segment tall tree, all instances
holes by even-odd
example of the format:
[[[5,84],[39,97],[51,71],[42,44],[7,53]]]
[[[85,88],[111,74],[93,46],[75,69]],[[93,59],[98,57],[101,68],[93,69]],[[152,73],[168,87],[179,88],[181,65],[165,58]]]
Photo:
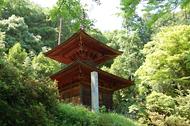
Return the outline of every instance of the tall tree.
[[[80,3],[80,1],[76,0],[58,0],[57,4],[53,8],[50,12],[51,14],[51,19],[56,22],[58,26],[60,23],[60,17],[62,20],[62,34],[61,39],[62,41],[66,39],[71,35],[82,27],[86,29],[89,29],[92,25],[92,21],[88,19],[87,15],[86,14],[84,9]]]

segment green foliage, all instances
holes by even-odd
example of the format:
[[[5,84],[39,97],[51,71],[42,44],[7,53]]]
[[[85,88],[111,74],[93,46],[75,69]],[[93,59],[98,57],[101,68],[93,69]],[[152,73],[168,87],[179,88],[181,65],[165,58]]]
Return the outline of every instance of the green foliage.
[[[69,104],[59,104],[58,109],[57,117],[56,118],[58,121],[58,125],[63,126],[61,125],[74,126],[134,126],[138,125],[136,124],[131,120],[128,119],[123,116],[112,113],[93,113],[91,112],[87,109],[81,106],[76,106]]]
[[[40,7],[34,4],[28,0],[5,0],[6,2],[4,3],[6,3],[3,7],[1,14],[1,18],[6,19],[12,16],[13,15],[15,15],[19,17],[23,17],[26,21],[29,26],[33,26],[31,25],[38,20],[39,21],[45,16],[44,13]],[[33,21],[35,22],[31,22],[30,18],[31,19],[34,18]]]
[[[143,43],[146,43],[151,40],[150,39],[152,33],[152,29],[147,25],[147,21],[141,17],[137,16],[139,15],[135,15],[131,17],[126,19],[127,18],[124,18],[123,25],[129,32],[136,32]]]
[[[190,122],[190,121],[188,121],[184,118],[180,116],[170,115],[172,116],[166,117],[165,121],[165,125],[170,126],[189,126]]]
[[[16,43],[13,47],[9,49],[9,53],[7,57],[8,62],[10,62],[14,64],[14,65],[19,64],[23,64],[27,56],[27,53],[26,52],[22,50],[21,45],[18,43]]]
[[[161,32],[156,35],[153,40],[154,41],[149,42],[144,48],[144,52],[146,55],[146,59],[144,63],[137,72],[138,77],[141,81],[141,85],[145,84],[149,86],[154,90],[160,92],[166,93],[172,95],[179,94],[178,90],[182,90],[183,89],[185,90],[190,88],[188,82],[188,78],[189,74],[188,69],[189,71],[189,56],[188,56],[190,52],[189,34],[190,30],[189,26],[178,26],[166,28],[161,30]],[[145,93],[147,92],[145,91],[141,90]]]
[[[173,112],[174,114],[175,108],[175,103],[174,99],[170,96],[165,95],[162,93],[152,92],[151,94],[146,97],[146,102],[148,103],[146,103],[148,111],[152,112],[156,112],[160,114],[171,115]]]
[[[55,46],[56,35],[55,24],[50,20],[49,19],[49,13],[46,13],[46,10],[45,10],[37,5],[34,4],[28,0],[6,0],[6,3],[3,8],[2,15],[2,19],[7,19],[13,15],[17,16],[18,17],[22,17],[28,27],[29,32],[34,34],[36,36],[40,36],[41,39],[40,40],[42,45],[39,46],[45,46],[51,47]],[[35,50],[38,52],[39,52],[39,50]],[[39,48],[41,47],[37,47]]]
[[[60,126],[64,125],[71,126],[96,126],[97,122],[98,122],[98,118],[94,113],[90,112],[85,108],[81,106],[76,106],[69,104],[71,105],[67,104],[60,104],[58,107],[58,111],[57,116],[58,122]]]
[[[45,76],[47,77],[60,70],[61,67],[59,66],[61,66],[60,63],[57,62],[46,57],[41,53],[39,53],[39,55],[34,57],[32,61],[32,66],[36,72],[37,72],[39,77],[42,76],[42,77]]]
[[[110,113],[106,114],[108,113],[102,113],[104,114],[100,114],[99,121],[99,122],[98,126],[134,126],[138,125],[136,124],[131,120],[130,120],[123,116],[115,114],[116,113]]]
[[[53,83],[47,78],[43,79],[38,78],[35,74],[35,72],[30,65],[25,65],[25,59],[27,58],[27,54],[21,47],[18,43],[10,49],[8,54],[2,57],[0,63],[0,115],[4,115],[0,120],[0,125],[21,125],[19,126],[26,125],[44,125],[44,126],[53,124],[52,112],[54,107],[58,102],[57,97],[57,90],[54,83]]]
[[[180,12],[172,13],[174,14],[168,13],[164,15],[163,16],[163,17],[158,19],[154,24],[154,28],[153,26],[154,31],[158,30],[160,27],[167,26],[183,25],[189,25],[190,23],[189,19],[187,19],[189,18],[185,16],[184,17],[185,13],[184,11],[178,11]]]
[[[141,14],[141,15],[144,14],[143,17],[147,20],[147,24],[148,26],[152,26],[156,21],[160,19],[164,19],[165,17],[165,15],[175,15],[175,12],[178,7],[178,11],[179,9],[179,8],[185,12],[185,18],[187,19],[188,15],[189,17],[190,4],[189,0],[158,0],[149,0],[145,1],[135,0],[122,0],[121,3],[122,16],[123,16],[126,21],[128,20],[132,17],[138,14],[138,9],[142,9]],[[144,7],[142,8],[137,7],[139,6],[139,5]]]
[[[176,101],[178,106],[177,106],[176,110],[178,115],[182,116],[180,117],[186,117],[184,118],[190,119],[190,92],[188,89],[188,94],[185,96],[179,96],[175,98]]]
[[[189,88],[190,90],[189,81],[189,62],[190,46],[189,39],[190,27],[187,25],[182,25],[178,26],[174,26],[170,27],[162,28],[160,32],[155,35],[152,41],[146,44],[143,51],[146,56],[146,58],[143,64],[136,72],[136,74],[139,78],[138,83],[138,89],[141,95],[146,97],[146,102],[143,103],[146,107],[148,116],[145,114],[147,121],[149,117],[149,124],[152,124],[160,126],[165,125],[172,125],[181,126],[189,124],[189,119],[190,121],[189,114],[190,116],[189,109]]]
[[[125,30],[121,31],[115,31],[111,33],[107,33],[106,35],[108,39],[109,43],[106,43],[113,48],[123,51],[123,54],[115,59],[113,64],[111,66],[110,72],[117,75],[122,76],[123,76],[126,78],[127,78],[134,73],[139,66],[140,66],[143,59],[142,55],[140,51],[143,47],[144,43],[141,40],[138,33],[137,32],[133,32],[129,33],[128,31]],[[121,70],[120,68],[126,68]]]
[[[79,30],[82,25],[85,29],[89,29],[92,25],[92,21],[88,19],[85,13],[85,11],[80,2],[81,1],[75,0],[58,0],[57,4],[50,11],[50,16],[52,21],[57,22],[58,26],[60,24],[60,20],[58,19],[62,18],[62,24],[61,35],[62,41],[66,40],[69,37],[74,33]]]
[[[23,18],[19,17],[17,17],[13,15],[7,19],[1,20],[0,23],[1,32],[4,32],[5,34],[5,44],[7,48],[9,48],[13,46],[16,42],[20,42],[22,45],[27,51],[32,50],[36,51],[40,51],[40,36],[36,36],[29,32],[28,26],[26,25]]]
[[[121,5],[121,10],[123,10],[124,11],[123,16],[125,17],[129,17],[135,14],[135,9],[136,11],[137,6],[140,2],[140,0],[122,0],[121,3],[122,7]]]
[[[124,53],[122,55],[117,57],[111,65],[110,68],[106,67],[103,67],[103,69],[116,75],[119,76],[123,77],[127,79],[135,80],[134,75],[135,71],[139,68],[143,61],[143,56],[140,50],[143,48],[144,42],[142,42],[140,37],[139,36],[138,32],[129,32],[126,30],[122,30],[124,31],[115,31],[111,33],[107,33],[106,35],[108,38],[109,43],[106,43],[110,46],[116,49],[120,49]],[[138,109],[138,111],[134,110],[133,112],[129,111],[129,107],[134,104],[139,100],[141,100],[136,91],[136,85],[134,85],[130,87],[119,91],[114,94],[114,109],[115,111],[126,115],[132,118],[136,118],[137,116],[133,115],[138,113],[140,115],[143,111],[143,109]]]
[[[44,9],[33,3],[28,0],[6,0],[6,4],[3,7],[1,14],[1,20],[0,27],[2,32],[5,32],[6,38],[6,47],[9,48],[13,46],[16,42],[20,42],[22,46],[27,50],[25,51],[34,51],[38,53],[40,52],[42,47],[51,47],[51,48],[57,45],[57,28],[59,24],[59,20],[57,20],[61,17],[63,18],[62,27],[62,34],[61,41],[63,41],[67,39],[73,33],[77,31],[80,27],[82,24],[87,30],[92,25],[92,21],[91,21],[85,17],[83,19],[83,13],[85,13],[82,6],[79,1],[75,0],[71,1],[63,0],[58,1],[56,6],[52,7],[54,8],[50,10],[48,9]]]
[[[2,9],[4,6],[6,2],[4,1],[6,0],[0,0],[0,14],[2,10]]]
[[[0,54],[3,53],[3,49],[5,49],[5,42],[4,42],[5,36],[3,32],[0,32]],[[1,55],[0,55],[1,56]]]

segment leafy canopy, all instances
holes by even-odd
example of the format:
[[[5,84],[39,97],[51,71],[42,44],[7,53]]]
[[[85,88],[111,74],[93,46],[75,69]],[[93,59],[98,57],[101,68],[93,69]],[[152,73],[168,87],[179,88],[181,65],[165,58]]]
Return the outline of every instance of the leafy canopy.
[[[190,27],[186,25],[183,25],[179,26],[172,27],[166,28],[164,28],[154,37],[152,41],[145,45],[144,49],[143,51],[146,56],[145,62],[144,63],[139,69],[136,73],[139,77],[141,86],[142,85],[146,84],[146,85],[151,87],[151,89],[157,91],[165,93],[172,95],[179,94],[179,90],[189,89],[190,88],[188,83],[190,72],[189,74],[190,64],[189,60],[190,48],[190,44],[189,39]]]
[[[137,84],[138,90],[141,95],[146,97],[144,104],[146,108],[146,113],[145,117],[150,124],[159,125],[157,126],[164,125],[173,125],[175,124],[181,126],[188,125],[189,121],[189,109],[190,111],[189,102],[189,93],[190,87],[189,83],[190,71],[189,73],[190,67],[190,40],[190,25],[180,25],[178,26],[173,26],[162,28],[161,31],[154,36],[152,41],[148,43],[144,46],[143,52],[145,55],[145,60],[141,67],[136,71],[136,75],[138,78]]]
[[[137,0],[121,0],[121,5],[122,15],[126,20],[129,19],[134,16],[138,14],[137,12],[138,9],[142,9],[148,21],[148,25],[150,26],[155,23],[158,19],[163,18],[163,16],[169,13],[171,14],[176,11],[177,7],[179,10],[179,8],[183,10],[187,13],[189,13],[190,7],[190,1],[188,0],[149,0],[145,1]],[[142,5],[143,5],[144,8],[140,8],[137,6]]]

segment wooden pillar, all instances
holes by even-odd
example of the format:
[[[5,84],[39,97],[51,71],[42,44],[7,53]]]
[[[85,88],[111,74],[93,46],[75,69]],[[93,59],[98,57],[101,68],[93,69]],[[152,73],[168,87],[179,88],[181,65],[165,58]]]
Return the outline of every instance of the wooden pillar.
[[[99,111],[99,99],[98,84],[98,73],[94,71],[92,72],[91,73],[91,103],[92,111],[97,112]]]

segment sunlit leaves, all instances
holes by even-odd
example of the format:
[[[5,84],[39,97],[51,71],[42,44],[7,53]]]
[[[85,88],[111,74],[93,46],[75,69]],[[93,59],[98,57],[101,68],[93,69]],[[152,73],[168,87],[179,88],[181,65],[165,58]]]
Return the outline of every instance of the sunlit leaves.
[[[10,19],[8,18],[13,17],[12,15],[16,16],[18,20],[17,21],[9,22],[9,24],[15,26],[15,27],[17,31],[16,33],[14,32],[10,34],[10,32],[7,34],[6,39],[9,38],[10,41],[7,41],[7,45],[9,42],[10,46],[7,47],[9,48],[14,45],[15,41],[19,42],[23,42],[20,40],[24,40],[27,45],[26,47],[23,43],[22,45],[28,52],[28,48],[31,52],[31,46],[34,51],[39,52],[41,51],[41,47],[44,46],[53,47],[55,46],[56,36],[55,24],[49,18],[49,10],[41,7],[40,6],[33,3],[29,0],[6,0],[6,4],[3,7],[1,16],[1,20]],[[37,43],[31,43],[35,41],[31,40],[32,37],[35,37]],[[30,35],[26,36],[26,33],[23,33],[24,32],[28,31]],[[25,26],[25,30],[21,30],[21,28],[24,28]],[[25,37],[20,38],[20,36],[25,36]],[[18,36],[19,33],[22,33],[22,34]],[[28,41],[26,40],[30,40],[30,44]],[[21,17],[22,19],[24,21],[21,21]],[[9,31],[8,29],[7,27],[7,31]],[[16,20],[15,18],[12,19]],[[23,24],[20,23],[23,22]],[[15,25],[17,24],[18,26]]]
[[[185,13],[189,13],[190,4],[189,0],[154,0],[141,1],[137,0],[122,0],[121,3],[121,9],[123,10],[122,14],[125,19],[126,17],[126,20],[135,15],[138,14],[137,11],[138,9],[142,9],[143,11],[144,16],[142,17],[146,18],[148,26],[152,26],[158,19],[163,18],[166,14],[170,13],[170,15],[174,12],[175,12],[177,8],[180,9],[178,8],[185,9],[183,10],[187,12]],[[143,7],[138,6],[140,5],[143,6]]]
[[[152,42],[149,42],[146,46],[145,44],[144,53],[146,54],[146,58],[145,62],[137,72],[137,74],[141,80],[142,84],[147,78],[149,81],[145,82],[149,85],[155,90],[167,93],[172,93],[172,94],[176,91],[177,85],[181,84],[177,81],[179,78],[189,76],[189,71],[188,73],[189,68],[185,67],[189,64],[187,54],[189,54],[190,52],[190,48],[189,36],[190,30],[189,26],[178,26],[162,29],[161,32],[157,34],[154,38]],[[189,85],[188,87],[185,88],[189,88]]]
[[[0,49],[4,48],[5,46],[5,41],[4,43],[5,36],[3,32],[0,32]]]
[[[36,35],[36,37],[33,33],[29,32],[29,28],[28,27],[24,21],[25,20],[21,17],[17,17],[14,15],[6,19],[0,21],[0,25],[1,31],[5,33],[5,44],[7,48],[9,48],[15,44],[16,42],[20,42],[24,48],[28,51],[40,51],[40,41],[41,37]]]
[[[32,61],[32,66],[36,72],[37,72],[39,77],[42,76],[47,76],[45,77],[49,76],[54,73],[58,71],[59,69],[60,71],[60,67],[61,65],[57,62],[47,58],[48,57],[45,57],[41,52],[39,55],[34,57]]]
[[[122,0],[121,3],[122,7],[121,5],[121,9],[125,12],[122,14],[126,17],[129,17],[135,14],[135,9],[136,11],[137,6],[140,2],[140,0]]]
[[[22,46],[18,43],[16,44],[11,48],[10,47],[9,54],[7,56],[7,60],[12,63],[15,64],[19,64],[17,63],[22,64],[23,64],[25,59],[26,59],[27,55],[28,54],[24,51],[23,50],[21,47]]]
[[[159,112],[157,113],[162,114],[171,115],[175,110],[174,111],[175,103],[174,99],[170,96],[165,95],[161,93],[153,92],[148,96],[147,96],[146,100],[147,104],[147,107],[148,111],[155,112]]]

